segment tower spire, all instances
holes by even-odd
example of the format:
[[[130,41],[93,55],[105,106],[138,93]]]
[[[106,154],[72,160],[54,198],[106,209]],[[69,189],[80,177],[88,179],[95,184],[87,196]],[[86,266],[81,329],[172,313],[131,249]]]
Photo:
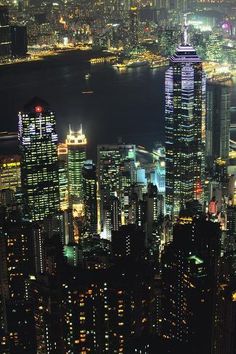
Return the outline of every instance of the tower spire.
[[[187,14],[184,14],[184,32],[183,34],[184,46],[187,46],[189,44],[188,41],[189,37],[188,39],[188,27]]]

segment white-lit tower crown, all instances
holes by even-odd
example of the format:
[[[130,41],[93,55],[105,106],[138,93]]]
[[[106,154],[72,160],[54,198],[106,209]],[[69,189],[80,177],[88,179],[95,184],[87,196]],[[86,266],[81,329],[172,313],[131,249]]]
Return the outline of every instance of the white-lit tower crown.
[[[86,152],[87,140],[85,134],[83,134],[82,125],[79,131],[73,131],[69,127],[69,132],[67,136],[66,143],[68,150],[68,170],[69,192],[69,199],[72,204],[81,204],[83,201],[83,183],[82,170],[84,163],[86,160]]]

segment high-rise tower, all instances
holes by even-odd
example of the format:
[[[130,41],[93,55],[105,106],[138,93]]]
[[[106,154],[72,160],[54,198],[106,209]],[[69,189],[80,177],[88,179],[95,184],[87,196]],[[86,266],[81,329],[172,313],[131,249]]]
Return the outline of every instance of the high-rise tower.
[[[196,53],[195,49],[189,44],[187,23],[185,23],[183,39],[182,44],[177,48],[176,52],[170,59],[170,68],[166,71],[165,82],[165,120],[166,142],[166,208],[169,213],[176,216],[187,201],[195,199],[201,200],[203,196],[204,156],[205,132],[206,100],[206,78],[202,66],[202,62]]]
[[[78,132],[75,132],[70,129],[67,137],[66,142],[68,150],[68,171],[69,193],[69,201],[71,205],[79,211],[81,209],[80,207],[83,203],[83,181],[82,170],[84,163],[86,160],[86,150],[87,140],[82,130],[82,125],[81,128]]]
[[[231,94],[231,82],[222,82],[224,83],[213,84],[208,86],[207,95],[207,108],[206,131],[206,154],[208,165],[208,167],[212,167],[212,165],[217,158],[222,158],[226,163],[229,157],[230,127],[230,116]]]
[[[57,147],[58,137],[55,128],[55,115],[46,101],[36,97],[24,106],[23,112],[19,112],[19,142],[22,156],[21,173],[21,178],[23,198],[23,212],[26,217],[34,221],[39,221],[57,212],[59,208],[59,181],[58,170]]]
[[[11,54],[11,41],[10,30],[9,17],[8,8],[4,6],[0,6],[0,60],[5,60],[10,58]]]
[[[91,160],[87,160],[84,165],[83,168],[82,172],[83,176],[84,202],[85,221],[86,227],[86,231],[89,233],[94,233],[94,235],[97,231],[97,186],[96,167]]]

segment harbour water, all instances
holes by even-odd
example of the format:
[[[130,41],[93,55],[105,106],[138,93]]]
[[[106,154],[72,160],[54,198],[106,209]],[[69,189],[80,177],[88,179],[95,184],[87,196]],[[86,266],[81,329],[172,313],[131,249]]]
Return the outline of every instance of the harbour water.
[[[165,69],[151,69],[147,67],[132,68],[122,71],[117,70],[109,64],[90,64],[79,52],[65,53],[59,57],[52,57],[48,60],[37,62],[14,65],[0,68],[0,97],[1,109],[0,113],[1,125],[1,130],[17,131],[17,112],[34,96],[39,96],[48,102],[56,113],[57,125],[60,140],[64,140],[70,123],[73,129],[79,129],[81,122],[88,138],[88,147],[91,155],[95,155],[96,144],[113,143],[121,141],[143,145],[150,149],[155,142],[164,142],[164,77]],[[232,106],[236,106],[236,85],[234,85],[232,95]]]

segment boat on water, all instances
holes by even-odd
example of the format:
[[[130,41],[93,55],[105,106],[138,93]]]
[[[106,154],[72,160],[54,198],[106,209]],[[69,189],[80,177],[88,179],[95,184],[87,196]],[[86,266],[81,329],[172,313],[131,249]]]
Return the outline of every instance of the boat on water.
[[[130,68],[134,68],[143,66],[147,66],[148,65],[148,61],[144,60],[131,60],[133,61],[129,61],[127,64],[127,67]]]
[[[127,65],[124,63],[116,63],[118,64],[114,64],[113,67],[117,68],[119,70],[123,70],[127,68]]]
[[[88,90],[86,91],[82,91],[82,94],[92,94],[95,92],[92,90]]]
[[[85,74],[85,86],[82,92],[80,93],[85,94],[92,94],[95,92],[91,89],[90,84],[90,80],[89,80],[91,75],[92,74],[89,73]]]
[[[162,67],[166,65],[166,62],[164,61],[154,61],[150,63],[150,68],[153,69]]]
[[[17,132],[12,132],[2,131],[4,132],[0,132],[0,140],[10,140],[17,139],[18,135]]]

